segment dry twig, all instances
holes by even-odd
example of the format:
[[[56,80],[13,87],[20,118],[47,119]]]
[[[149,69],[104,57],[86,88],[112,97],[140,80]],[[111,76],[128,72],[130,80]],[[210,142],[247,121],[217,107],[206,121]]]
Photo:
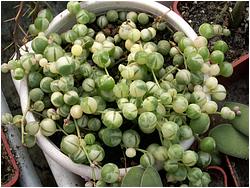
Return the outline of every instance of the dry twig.
[[[20,57],[20,53],[18,47],[19,46],[18,43],[18,25],[19,25],[18,23],[21,16],[22,10],[23,10],[23,6],[24,2],[22,0],[19,5],[19,8],[16,16],[15,17],[15,23],[13,33],[13,38],[15,49],[15,51],[17,55],[17,59],[21,58]]]

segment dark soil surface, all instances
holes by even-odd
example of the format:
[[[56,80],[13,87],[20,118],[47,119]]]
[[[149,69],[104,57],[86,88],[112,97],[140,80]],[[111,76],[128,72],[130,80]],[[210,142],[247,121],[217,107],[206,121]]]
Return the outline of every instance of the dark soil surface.
[[[1,185],[3,185],[9,182],[13,177],[15,173],[15,171],[13,167],[7,152],[2,142],[1,145]]]
[[[248,50],[249,42],[249,1],[245,5],[245,10],[243,14],[243,19],[240,24],[240,26],[236,28],[232,28],[230,24],[231,13],[230,12],[236,3],[232,1],[192,1],[187,1],[183,2],[179,2],[178,9],[182,16],[194,29],[198,33],[199,26],[203,23],[207,22],[208,23],[219,24],[226,27],[230,29],[231,33],[231,37],[225,37],[223,36],[214,38],[226,41],[229,46],[230,50],[226,54],[226,60],[231,62],[242,55],[248,53],[249,49]]]
[[[249,174],[245,173],[248,172],[249,166],[249,160],[238,159],[238,158],[233,157],[229,157],[229,159],[231,163],[233,169],[235,173],[235,175],[238,181],[240,187],[249,187],[249,181],[247,181],[249,178]]]
[[[225,100],[230,101],[242,103],[248,105],[249,103],[249,75],[243,75],[240,78],[233,82],[232,82],[230,86],[226,86],[226,87],[228,94],[227,99]]]

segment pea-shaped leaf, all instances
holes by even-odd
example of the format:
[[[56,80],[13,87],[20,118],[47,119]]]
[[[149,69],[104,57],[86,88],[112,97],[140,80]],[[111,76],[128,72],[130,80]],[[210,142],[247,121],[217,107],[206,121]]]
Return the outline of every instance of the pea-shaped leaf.
[[[156,169],[150,166],[148,167],[147,167],[143,174],[140,185],[142,187],[161,187],[163,186],[160,175],[159,174]]]
[[[141,180],[143,175],[144,169],[140,167],[132,167],[128,172],[123,179],[121,186],[122,187],[139,187],[141,184]]]

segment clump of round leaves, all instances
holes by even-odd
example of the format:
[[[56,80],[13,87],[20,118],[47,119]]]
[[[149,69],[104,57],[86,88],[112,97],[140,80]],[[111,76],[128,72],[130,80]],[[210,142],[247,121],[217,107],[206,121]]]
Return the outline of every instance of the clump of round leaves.
[[[149,54],[147,63],[146,64],[149,69],[154,70],[158,70],[162,68],[164,62],[164,58],[163,58],[162,54],[161,54],[157,52],[153,52]]]
[[[118,129],[111,128],[113,129],[109,128],[104,128],[106,129],[103,129],[101,138],[105,145],[109,146],[110,147],[115,147],[119,145],[121,143],[122,139],[122,132],[117,128]]]
[[[92,97],[85,97],[81,99],[80,100],[80,104],[83,112],[87,114],[94,114],[96,112],[97,108],[97,104],[96,100]]]
[[[19,80],[23,79],[25,72],[24,74],[24,69],[22,68],[16,68],[14,71],[14,78],[15,80]]]
[[[223,119],[233,120],[235,117],[235,112],[231,110],[231,109],[227,107],[223,107],[221,110],[221,117],[225,118]]]
[[[229,49],[229,48],[226,42],[222,40],[219,40],[215,42],[213,48],[213,50],[219,50],[223,52],[224,53],[226,53]]]
[[[38,122],[34,121],[32,122],[30,122],[26,124],[25,128],[25,132],[29,134],[30,135],[36,135],[36,134],[39,130],[40,127]]]
[[[13,116],[9,113],[4,113],[1,117],[1,122],[6,125],[12,123],[13,121]]]
[[[44,36],[37,36],[37,37],[33,39],[31,44],[32,48],[32,50],[36,53],[42,54],[47,46],[48,44],[48,39]]]
[[[42,17],[37,17],[34,22],[35,28],[39,31],[45,31],[49,26],[49,22],[46,18]]]
[[[210,125],[210,120],[209,116],[205,113],[201,113],[200,117],[195,119],[191,119],[190,124],[189,124],[191,128],[195,134],[201,134],[205,133],[208,129]]]
[[[108,24],[108,20],[106,16],[101,16],[97,18],[97,25],[101,28],[103,28],[107,26]]]
[[[175,122],[169,121],[165,123],[164,122],[161,128],[161,131],[164,138],[168,140],[172,140],[176,138],[179,128],[179,127]]]
[[[201,151],[199,151],[198,154],[198,158],[197,165],[201,167],[208,167],[206,166],[210,165],[211,161],[212,161],[212,157],[210,153],[205,152]]]
[[[170,173],[171,173],[175,172],[178,168],[178,161],[174,159],[170,159],[164,162],[164,170],[165,170]]]
[[[195,104],[189,104],[186,112],[188,117],[191,119],[196,119],[200,117],[201,115],[201,110],[199,105]]]
[[[25,136],[24,134],[24,145],[29,148],[33,147],[36,143],[36,137],[33,135],[26,134]]]
[[[71,1],[67,3],[67,7],[68,11],[72,14],[76,14],[75,15],[81,10],[80,3],[76,1]]]
[[[219,64],[220,70],[220,75],[222,75],[224,77],[230,77],[233,73],[233,67],[231,63],[225,62],[223,62]]]
[[[148,168],[146,167],[151,166],[155,164],[155,160],[152,154],[148,152],[147,152],[143,154],[140,159],[140,163],[144,168]]]
[[[188,107],[188,102],[186,98],[182,96],[177,96],[173,101],[173,107],[174,111],[178,113],[182,113],[186,111]]]
[[[143,109],[146,111],[155,111],[158,105],[158,101],[156,97],[150,96],[146,98],[145,98],[142,104]]]
[[[84,136],[84,140],[86,144],[91,145],[95,143],[95,138],[94,134],[90,133],[89,133]]]
[[[192,150],[188,150],[184,152],[183,155],[182,160],[183,164],[185,164],[187,166],[194,166],[196,163],[198,159],[198,155],[193,151]]]
[[[149,134],[153,132],[154,132],[157,122],[157,118],[155,114],[151,112],[144,112],[139,116],[138,121],[139,126],[143,133]]]
[[[125,152],[126,156],[130,158],[132,158],[136,156],[136,150],[133,148],[127,148]]]
[[[111,76],[107,75],[102,75],[104,76],[101,76],[98,80],[97,84],[100,89],[103,90],[108,91],[114,88],[115,84],[115,82],[113,78]]]
[[[122,137],[122,141],[125,147],[132,148],[137,148],[139,146],[140,142],[140,136],[135,130],[130,129],[128,130],[127,130],[123,133]]]
[[[133,81],[130,85],[129,92],[130,90],[130,95],[133,97],[141,97],[145,95],[147,91],[147,87],[145,82],[141,80],[137,80]]]
[[[169,159],[175,160],[179,161],[183,158],[184,150],[182,146],[178,144],[174,144],[170,146],[168,150],[168,155]]]
[[[191,74],[188,70],[184,69],[181,70],[176,73],[176,80],[178,84],[186,85],[190,83],[191,79]]]
[[[56,131],[56,125],[55,121],[51,120],[53,119],[46,118],[44,119],[40,122],[40,129],[41,133],[45,136],[49,136],[53,135]]]
[[[107,10],[106,16],[108,21],[111,22],[116,22],[118,20],[118,16],[119,16],[117,11],[115,10],[109,10],[108,12]]]
[[[56,107],[59,107],[63,105],[64,104],[63,95],[61,92],[54,92],[51,96],[51,100],[52,104]]]
[[[158,52],[162,54],[163,55],[167,55],[170,51],[170,47],[171,49],[170,43],[166,40],[160,40],[157,45]]]
[[[184,52],[184,49],[189,46],[193,46],[194,44],[192,40],[186,37],[182,37],[180,41],[178,42],[178,46],[181,51]],[[177,53],[179,53],[178,51]]]
[[[99,67],[104,68],[108,67],[109,66],[111,62],[108,51],[104,50],[100,50],[100,51],[95,52],[92,57],[93,60],[95,64],[97,64]]]
[[[85,163],[87,162],[87,158],[86,153],[82,150],[84,149],[78,148],[78,150],[74,153],[69,155],[69,156],[72,160],[73,162],[78,163],[80,164]]]
[[[105,112],[103,116],[102,117],[102,121],[105,126],[109,128],[114,129],[118,128],[122,125],[123,121],[123,119],[120,113],[115,111],[110,111],[112,110]]]
[[[125,118],[129,120],[132,120],[136,118],[138,114],[138,110],[135,104],[131,103],[124,103],[122,109],[122,113]]]
[[[64,57],[60,57],[56,62],[55,66],[57,71],[60,75],[65,76],[72,74],[75,70],[75,64],[74,59],[70,58],[72,57],[66,56],[62,56]]]
[[[30,90],[29,94],[30,98],[33,102],[40,100],[42,100],[44,98],[44,94],[42,90],[39,88],[35,88],[31,90]]]
[[[204,38],[210,39],[210,38],[214,37],[214,30],[212,25],[208,23],[203,23],[199,28],[199,33],[200,35],[206,37]]]
[[[80,142],[79,141],[78,137],[75,135],[71,134],[66,136],[62,139],[60,146],[60,148],[64,153],[70,155],[68,154],[72,154],[74,153],[78,150]]]
[[[197,72],[201,70],[202,65],[204,62],[204,61],[201,55],[197,53],[193,53],[189,55],[188,56],[186,61],[187,63],[187,65],[191,72]]]
[[[212,90],[212,98],[216,100],[221,101],[225,99],[226,97],[226,90],[224,86],[220,84],[218,84],[216,88]]]
[[[54,44],[49,44],[44,50],[44,56],[48,61],[52,62],[56,61],[61,57],[64,55],[64,51],[61,47],[61,46],[58,45],[53,43]]]
[[[82,109],[80,105],[73,105],[70,110],[70,114],[74,119],[78,119],[82,117],[83,113]]]
[[[90,146],[90,148],[89,146],[87,151],[88,153],[89,159],[94,162],[99,162],[103,160],[105,156],[105,152],[103,148],[99,145],[98,144],[94,144]]]
[[[64,102],[69,105],[74,105],[78,103],[79,101],[79,97],[77,92],[73,90],[66,92],[63,97]]]
[[[111,163],[108,163],[104,165],[101,170],[101,174],[102,180],[106,182],[107,183],[113,183],[117,181],[120,175],[120,172],[118,168],[115,164]]]
[[[224,53],[222,51],[218,50],[215,50],[211,53],[210,57],[210,61],[215,64],[221,64],[224,60]]]
[[[78,23],[82,24],[86,24],[90,22],[90,18],[87,10],[83,9],[81,9],[81,10],[77,12],[76,17]]]
[[[101,127],[101,121],[97,118],[92,118],[88,120],[87,124],[88,128],[92,131],[98,131]]]

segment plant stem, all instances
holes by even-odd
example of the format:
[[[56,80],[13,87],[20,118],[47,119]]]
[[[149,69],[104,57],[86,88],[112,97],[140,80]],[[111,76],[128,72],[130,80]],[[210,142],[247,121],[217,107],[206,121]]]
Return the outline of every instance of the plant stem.
[[[226,91],[214,91],[212,92],[206,92],[206,94],[210,94],[221,93],[226,93]]]
[[[127,169],[126,160],[126,156],[123,149],[123,146],[120,144],[122,151],[124,159],[124,165],[126,174],[127,173]]]
[[[201,141],[200,136],[199,138],[198,134],[194,134],[194,137],[199,141]]]
[[[24,143],[24,132],[25,134],[24,127],[25,119],[30,107],[30,97],[28,97],[27,106],[23,114],[21,122],[21,139],[23,145]]]
[[[136,150],[142,152],[143,153],[147,153],[148,151],[138,148],[135,148]]]
[[[158,87],[161,88],[157,79],[153,70],[151,70],[153,77]]]
[[[80,130],[75,119],[73,119],[76,129],[78,138],[79,138],[79,141],[81,139]]]
[[[106,67],[104,69],[106,74],[109,76],[109,73]]]
[[[162,80],[169,74],[178,69],[178,65],[177,65],[171,69],[166,73],[165,73],[161,79]]]
[[[19,59],[21,55],[19,50],[18,47],[18,38],[17,40],[18,32],[17,34],[19,20],[21,16],[22,10],[23,12],[23,7],[24,3],[22,0],[19,5],[19,8],[14,20],[15,20],[14,30],[12,34],[13,34],[13,39],[15,47],[16,56],[17,58],[15,59]]]
[[[96,176],[94,167],[92,167],[92,177],[94,185],[95,188],[95,186]]]
[[[59,131],[63,132],[67,137],[68,134],[57,124],[55,125],[58,127]]]
[[[87,158],[91,166],[92,165],[93,165],[92,161],[91,161],[87,152],[81,141],[80,129],[79,128],[77,123],[75,119],[73,119],[74,123],[76,127],[77,135],[79,139],[80,146],[83,150],[86,155]]]
[[[185,56],[183,54],[184,58],[184,63],[185,69],[187,69],[187,65]]]
[[[46,118],[46,116],[44,116],[44,115],[40,113],[35,111],[36,110],[30,109],[31,112],[44,118]]]
[[[161,130],[157,128],[160,139],[161,143],[162,146],[163,144],[163,139],[162,135]]]
[[[221,112],[215,112],[212,114],[216,114],[221,115]]]

